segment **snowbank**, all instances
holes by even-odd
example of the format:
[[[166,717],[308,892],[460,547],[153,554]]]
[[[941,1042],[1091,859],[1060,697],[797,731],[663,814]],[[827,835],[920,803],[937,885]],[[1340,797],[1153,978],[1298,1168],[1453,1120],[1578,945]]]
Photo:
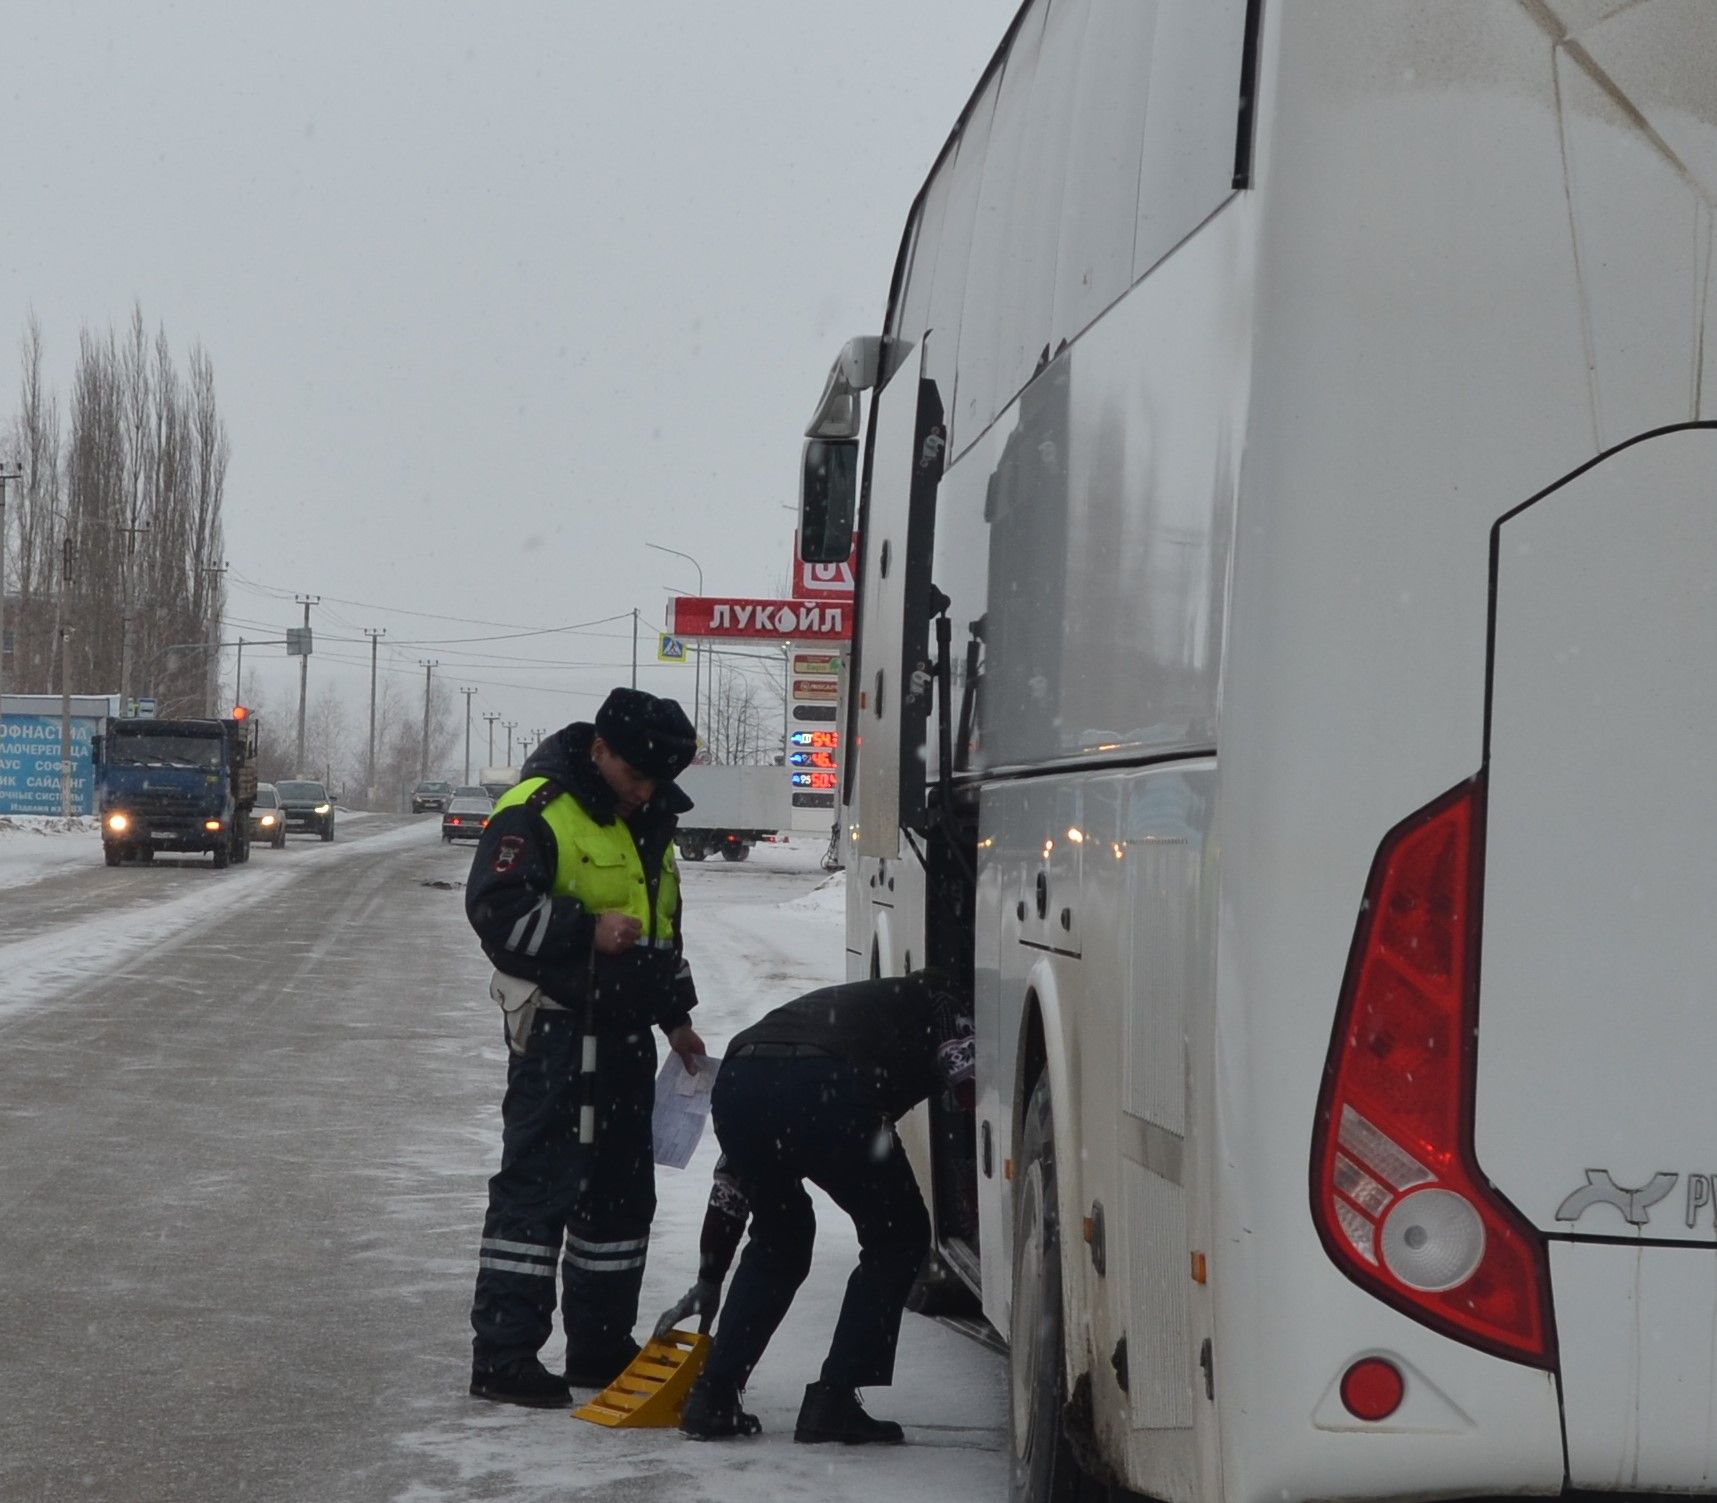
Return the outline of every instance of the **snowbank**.
[[[0,815],[0,889],[10,889],[32,884],[68,866],[101,862],[99,822],[92,817]]]

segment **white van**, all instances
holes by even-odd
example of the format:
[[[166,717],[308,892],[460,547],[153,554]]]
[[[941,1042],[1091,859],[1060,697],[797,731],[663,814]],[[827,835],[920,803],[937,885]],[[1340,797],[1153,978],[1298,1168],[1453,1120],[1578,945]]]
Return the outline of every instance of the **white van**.
[[[842,559],[856,524],[863,558],[843,806],[850,846],[849,972],[897,973],[931,959],[973,978],[981,1043],[976,1114],[935,1103],[918,1140],[938,1234],[927,1300],[973,1298],[1012,1347],[1015,1498],[1071,1497],[1079,1473],[1175,1503],[1717,1491],[1717,771],[1717,225],[1717,5],[1705,0],[1032,0],[1020,10],[910,213],[879,337],[854,341],[837,361],[806,445],[803,550]]]

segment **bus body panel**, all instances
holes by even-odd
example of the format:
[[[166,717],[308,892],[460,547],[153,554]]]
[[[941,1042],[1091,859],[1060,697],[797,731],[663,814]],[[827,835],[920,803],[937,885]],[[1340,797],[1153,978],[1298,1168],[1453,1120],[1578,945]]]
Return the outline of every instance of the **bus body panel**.
[[[1526,6],[1392,4],[1275,6],[1266,25],[1258,183],[1254,356],[1224,678],[1216,839],[1222,875],[1216,994],[1217,1391],[1223,1415],[1222,1490],[1232,1500],[1560,1490],[1564,1476],[1561,1422],[1554,1378],[1441,1336],[1349,1282],[1323,1252],[1310,1218],[1305,1185],[1318,1088],[1369,867],[1384,834],[1408,814],[1483,767],[1490,533],[1497,519],[1618,438],[1692,415],[1700,383],[1687,326],[1699,302],[1676,223],[1636,222],[1631,146],[1603,158],[1568,141],[1593,125],[1584,93],[1562,89],[1571,58]],[[1320,1424],[1317,1399],[1366,1352],[1392,1353],[1469,1425],[1401,1434],[1386,1420],[1357,1435]],[[1589,266],[1594,246],[1630,241],[1626,263]],[[1581,1377],[1615,1395],[1619,1375],[1602,1366]],[[1491,1057],[1482,1007],[1477,1051],[1482,1082]],[[1688,41],[1713,54],[1712,12]],[[1490,1169],[1481,1098],[1478,1162]],[[1664,300],[1682,309],[1665,336]],[[1538,880],[1562,880],[1540,854]],[[1485,966],[1497,937],[1486,915]]]
[[[1557,1375],[1456,1341],[1348,1279],[1320,1242],[1307,1189],[1319,1092],[1370,866],[1388,830],[1485,767],[1492,533],[1499,519],[1616,443],[1712,413],[1717,342],[1703,331],[1717,272],[1710,196],[1717,6],[1654,0],[1620,9],[1565,0],[1286,0],[1263,6],[1252,180],[1044,365],[987,430],[974,413],[938,494],[933,578],[952,598],[956,667],[981,637],[978,739],[958,776],[977,786],[978,1123],[993,1142],[994,1173],[978,1180],[984,1310],[1006,1332],[1012,1270],[1011,1166],[1030,1077],[1026,1040],[1040,1035],[1056,1115],[1068,1381],[1088,1381],[1098,1450],[1128,1485],[1178,1503],[1554,1494],[1565,1484],[1709,1486],[1697,1436],[1669,1456],[1664,1427],[1622,1423],[1628,1394],[1688,1424],[1713,1385],[1681,1347],[1655,1366],[1642,1356],[1677,1300],[1683,1266],[1623,1249],[1557,1244],[1550,1256],[1569,1422],[1587,1427],[1566,1453]],[[1510,1197],[1552,1199],[1518,1103],[1523,1055],[1480,1011],[1477,1157]],[[1407,1379],[1401,1409],[1381,1422],[1360,1422],[1340,1400],[1341,1374],[1367,1355],[1387,1356]],[[1133,840],[1128,810],[1183,800],[1188,847]],[[1516,806],[1539,882],[1563,880],[1539,835],[1561,804]],[[1691,538],[1692,561],[1661,557],[1674,532],[1655,536],[1634,582],[1717,559],[1717,539]],[[1618,1185],[1717,1165],[1616,1162]],[[1638,692],[1681,703],[1677,662],[1642,674]],[[1709,801],[1680,760],[1670,782],[1692,824]],[[1179,989],[1184,1093],[1173,1092],[1175,1009],[1153,1010]],[[1101,1204],[1106,1271],[1079,1232]],[[920,956],[926,907],[893,909]],[[1584,572],[1602,576],[1597,533],[1575,537]],[[1613,751],[1571,764],[1596,783],[1620,755]],[[1508,950],[1486,915],[1485,964]],[[1497,891],[1529,891],[1526,862]],[[1617,790],[1612,823],[1640,814]],[[1708,1331],[1709,1297],[1684,1304]],[[883,864],[853,869],[868,893]]]

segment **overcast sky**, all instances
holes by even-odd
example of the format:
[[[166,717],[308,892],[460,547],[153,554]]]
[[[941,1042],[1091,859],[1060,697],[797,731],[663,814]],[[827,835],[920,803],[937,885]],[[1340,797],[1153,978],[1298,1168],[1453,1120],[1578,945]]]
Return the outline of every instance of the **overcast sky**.
[[[693,566],[644,548],[655,541],[695,556],[709,594],[773,594],[788,572],[799,438],[833,356],[848,335],[876,331],[909,202],[1014,11],[1017,0],[569,0],[261,5],[222,0],[111,4],[1,0],[7,66],[0,73],[0,351],[36,310],[62,394],[82,325],[123,324],[135,300],[182,354],[196,340],[211,354],[233,448],[225,508],[232,639],[296,621],[295,593],[322,595],[311,684],[340,683],[357,706],[368,679],[361,627],[386,628],[385,664],[421,684],[420,658],[440,658],[439,675],[480,689],[475,706],[534,727],[584,717],[630,670],[630,626],[466,644],[451,640],[582,622],[639,609],[659,626],[670,588],[693,589]],[[275,648],[252,650],[270,704],[295,708],[296,673]],[[691,669],[655,668],[652,634],[640,685],[691,699]],[[0,412],[16,409],[15,357],[0,364]]]

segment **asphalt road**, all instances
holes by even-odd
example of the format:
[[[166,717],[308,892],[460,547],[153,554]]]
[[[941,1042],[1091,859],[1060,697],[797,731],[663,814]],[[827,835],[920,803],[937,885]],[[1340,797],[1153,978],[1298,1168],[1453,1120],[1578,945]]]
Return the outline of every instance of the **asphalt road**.
[[[502,1055],[485,965],[463,916],[460,890],[471,852],[439,843],[433,820],[375,819],[347,824],[331,847],[304,836],[222,874],[201,861],[160,858],[150,867],[69,869],[0,895],[0,1495],[5,1500],[410,1500],[729,1496],[706,1470],[691,1487],[694,1447],[661,1433],[628,1445],[554,1412],[508,1410],[466,1398],[469,1299],[485,1178],[496,1158]],[[816,888],[815,854],[688,870],[688,907],[730,1001],[729,1021],[822,978],[830,919],[796,930],[779,905]],[[920,1370],[935,1419],[913,1464],[942,1497],[997,1495],[1002,1393],[995,1359],[919,1320],[902,1351]],[[811,1459],[785,1441],[797,1392],[815,1363],[784,1336],[760,1393],[768,1434],[746,1455],[720,1454],[735,1496],[788,1496],[798,1487],[769,1469]],[[677,1293],[692,1268],[707,1167],[700,1163],[664,1194],[646,1299]],[[834,1230],[822,1309],[803,1296],[819,1345],[850,1258]],[[846,1470],[861,1494],[882,1480],[875,1470],[817,1447],[819,1468]]]

